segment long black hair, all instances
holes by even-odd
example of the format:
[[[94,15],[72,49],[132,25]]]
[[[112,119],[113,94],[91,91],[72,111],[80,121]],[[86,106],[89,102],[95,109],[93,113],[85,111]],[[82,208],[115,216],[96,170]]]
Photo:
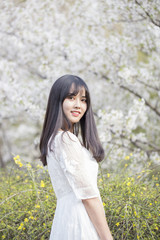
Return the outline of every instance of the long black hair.
[[[73,83],[74,88],[73,95],[77,95],[80,89],[80,88],[84,87],[86,96],[87,109],[85,113],[78,123],[74,124],[73,133],[78,137],[79,130],[79,126],[80,126],[83,144],[83,146],[92,152],[94,158],[99,162],[103,160],[104,156],[104,151],[99,139],[95,122],[91,105],[90,98],[89,90],[86,84],[80,77],[72,75],[64,75],[56,80],[53,85],[50,92],[44,121],[43,127],[41,135],[39,148],[41,153],[40,158],[44,166],[47,165],[46,156],[47,156],[48,142],[51,136],[51,140],[48,148],[51,148],[51,143],[58,131],[60,129],[64,130],[64,132],[71,129],[71,124],[69,120],[65,115],[63,111],[62,105],[64,100],[68,97],[72,85]],[[62,125],[64,121],[68,128],[66,129],[62,129]]]

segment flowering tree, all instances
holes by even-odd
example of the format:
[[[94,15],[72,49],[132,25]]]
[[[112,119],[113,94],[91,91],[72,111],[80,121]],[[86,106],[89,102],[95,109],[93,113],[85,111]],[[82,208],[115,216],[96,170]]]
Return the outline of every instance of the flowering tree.
[[[1,133],[0,139],[3,147],[0,153],[1,166],[5,160],[9,160],[11,153],[21,153],[27,158],[37,158],[37,147],[49,90],[54,81],[60,76],[67,73],[76,74],[85,79],[91,91],[93,106],[101,138],[104,144],[108,158],[107,165],[111,167],[120,159],[125,159],[132,151],[134,162],[129,166],[133,167],[150,161],[156,164],[160,161],[159,153],[160,149],[159,140],[159,121],[160,115],[159,106],[160,86],[159,77],[160,73],[159,66],[160,61],[159,57],[160,49],[159,41],[160,33],[160,5],[159,1],[140,0],[136,1],[125,0],[115,1],[92,0],[66,1],[40,0],[36,1],[32,0],[20,1],[1,0],[0,5],[0,42],[1,46],[0,59],[0,65],[1,87],[0,100],[2,107],[0,115]]]

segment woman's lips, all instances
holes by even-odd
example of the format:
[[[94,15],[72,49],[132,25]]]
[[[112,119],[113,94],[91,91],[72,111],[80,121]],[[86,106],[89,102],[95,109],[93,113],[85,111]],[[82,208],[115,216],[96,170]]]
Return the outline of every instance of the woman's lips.
[[[78,117],[80,113],[78,112],[71,112],[73,116]]]

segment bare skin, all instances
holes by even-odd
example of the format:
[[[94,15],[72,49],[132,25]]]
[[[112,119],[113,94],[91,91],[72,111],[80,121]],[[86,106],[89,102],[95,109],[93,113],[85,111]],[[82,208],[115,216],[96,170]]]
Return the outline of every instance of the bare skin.
[[[113,240],[113,238],[109,229],[106,219],[104,211],[103,206],[99,198],[97,197],[95,198],[87,199],[83,199],[82,201],[91,220],[94,226],[98,233],[101,240]]]

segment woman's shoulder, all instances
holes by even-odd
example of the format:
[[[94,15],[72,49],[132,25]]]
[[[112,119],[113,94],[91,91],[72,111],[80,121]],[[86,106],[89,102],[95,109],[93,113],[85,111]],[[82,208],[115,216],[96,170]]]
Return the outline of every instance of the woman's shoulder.
[[[61,141],[62,139],[62,141],[67,143],[70,144],[71,142],[72,141],[76,143],[81,145],[81,144],[77,136],[69,131],[60,131],[62,130],[58,131],[58,132],[55,137],[57,139]]]

